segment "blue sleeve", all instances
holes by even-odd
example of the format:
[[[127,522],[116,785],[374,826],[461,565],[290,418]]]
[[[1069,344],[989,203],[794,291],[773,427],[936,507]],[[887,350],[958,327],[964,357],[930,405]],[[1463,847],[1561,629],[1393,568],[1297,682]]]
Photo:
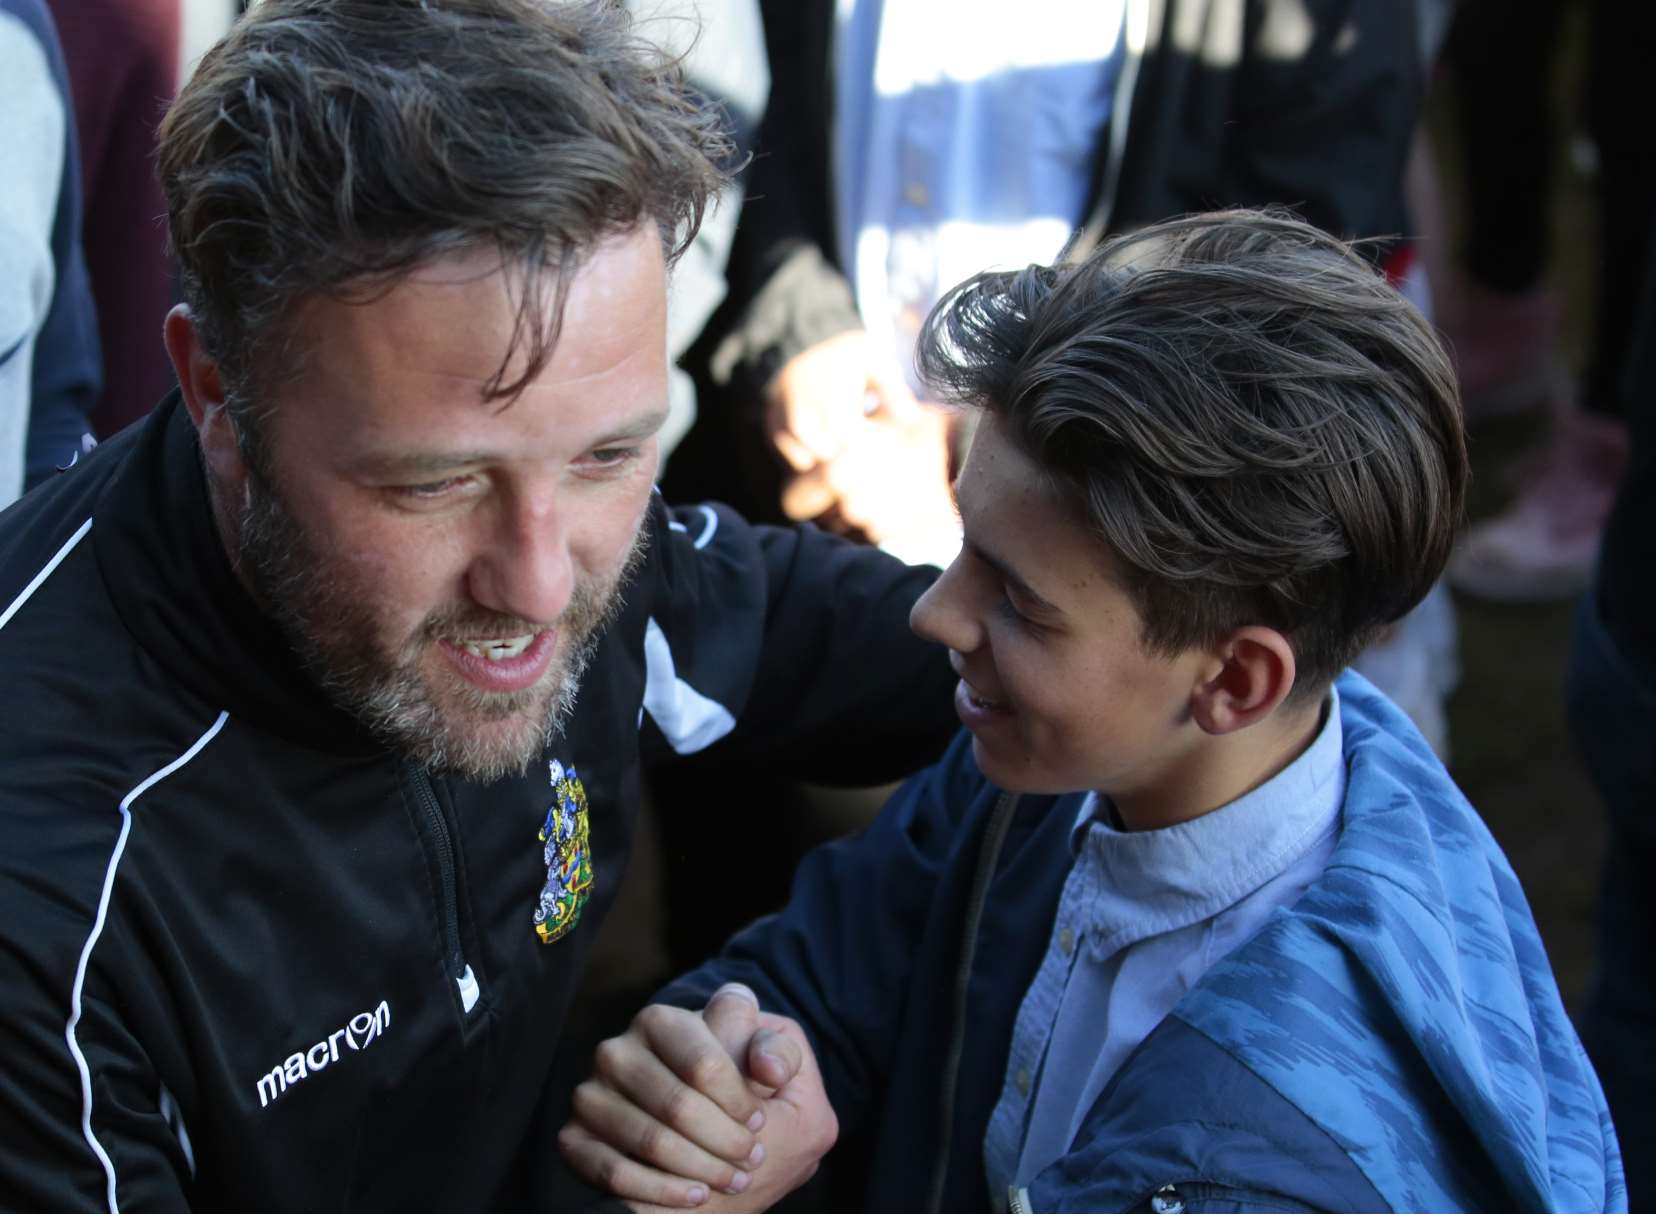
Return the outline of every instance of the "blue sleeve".
[[[717,958],[672,983],[658,1000],[698,1009],[723,982],[740,981],[755,989],[764,1010],[790,1016],[800,1023],[813,1043],[832,1103],[845,1131],[857,1127],[879,1103],[903,1026],[912,980],[943,881],[974,860],[977,825],[997,794],[972,763],[970,737],[962,731],[940,762],[907,781],[863,832],[816,849],[801,863],[787,907],[738,934]]]

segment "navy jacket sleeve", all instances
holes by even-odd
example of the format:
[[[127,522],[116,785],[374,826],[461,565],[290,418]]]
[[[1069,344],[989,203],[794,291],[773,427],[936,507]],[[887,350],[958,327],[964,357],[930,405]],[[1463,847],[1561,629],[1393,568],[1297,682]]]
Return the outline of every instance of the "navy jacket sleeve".
[[[970,737],[963,732],[941,762],[907,781],[864,832],[819,848],[803,860],[786,908],[734,937],[721,956],[672,983],[658,1000],[696,1009],[724,982],[740,981],[755,989],[763,1009],[796,1018],[814,1044],[832,1105],[848,1133],[881,1105],[881,1091],[891,1075],[917,959],[931,922],[939,886],[962,867],[962,855],[975,847],[978,833],[967,828],[994,794],[970,760]]]

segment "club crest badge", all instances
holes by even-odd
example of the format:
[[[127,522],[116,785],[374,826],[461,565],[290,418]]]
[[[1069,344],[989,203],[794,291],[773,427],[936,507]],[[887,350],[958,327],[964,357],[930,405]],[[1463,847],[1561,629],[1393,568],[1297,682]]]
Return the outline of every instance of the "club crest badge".
[[[560,940],[575,926],[590,895],[594,878],[591,860],[587,795],[574,767],[552,760],[549,764],[549,775],[554,795],[539,836],[543,844],[543,860],[547,868],[547,880],[540,893],[533,920],[536,933],[544,944]]]

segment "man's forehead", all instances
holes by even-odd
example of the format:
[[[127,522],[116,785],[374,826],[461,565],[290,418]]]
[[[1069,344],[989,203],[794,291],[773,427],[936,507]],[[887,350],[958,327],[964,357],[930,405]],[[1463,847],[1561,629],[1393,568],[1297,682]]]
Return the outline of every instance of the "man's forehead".
[[[566,383],[613,373],[625,362],[664,356],[666,298],[665,269],[652,227],[601,243],[567,271],[567,282],[551,270],[534,276],[493,248],[467,250],[430,260],[389,283],[369,284],[309,300],[294,321],[295,335],[312,356],[305,360],[326,375],[397,381],[420,375],[475,386],[480,394],[528,374],[531,380],[547,370]],[[529,361],[538,354],[545,365],[533,368]],[[536,337],[551,341],[537,348]]]

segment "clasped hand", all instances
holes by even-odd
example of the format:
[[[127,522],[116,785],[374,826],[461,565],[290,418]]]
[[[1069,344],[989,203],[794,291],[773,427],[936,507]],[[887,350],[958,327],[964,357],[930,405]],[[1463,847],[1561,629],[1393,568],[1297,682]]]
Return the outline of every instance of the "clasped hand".
[[[640,1012],[624,1035],[604,1041],[595,1054],[595,1074],[574,1091],[574,1119],[559,1132],[558,1144],[575,1171],[590,1183],[614,1193],[640,1214],[699,1207],[722,1214],[751,1214],[768,1208],[810,1178],[837,1137],[838,1122],[827,1100],[815,1057],[797,1023],[785,1017],[760,1012],[756,998],[747,987],[732,983],[715,992],[702,1013],[656,1004]]]

